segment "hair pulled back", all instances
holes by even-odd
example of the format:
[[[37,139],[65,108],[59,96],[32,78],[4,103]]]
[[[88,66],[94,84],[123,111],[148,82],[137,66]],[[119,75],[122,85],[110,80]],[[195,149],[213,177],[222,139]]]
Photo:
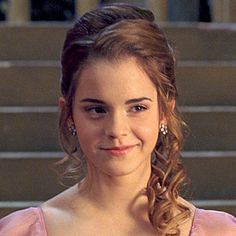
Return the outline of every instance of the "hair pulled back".
[[[146,189],[146,194],[148,198],[148,211],[150,222],[156,230],[159,235],[180,235],[178,225],[188,217],[190,213],[189,209],[177,201],[179,194],[179,188],[185,181],[186,176],[182,165],[180,161],[180,152],[182,148],[183,139],[182,130],[184,124],[176,108],[174,110],[171,103],[176,100],[177,92],[175,81],[175,56],[173,50],[161,29],[154,22],[154,17],[151,11],[139,8],[134,6],[121,4],[108,5],[87,13],[77,20],[72,28],[68,31],[63,48],[61,59],[62,72],[61,81],[61,91],[66,101],[66,105],[61,111],[59,125],[59,132],[61,145],[67,156],[60,162],[68,164],[63,176],[70,176],[77,180],[79,176],[81,162],[78,145],[68,130],[68,120],[72,115],[73,99],[79,74],[88,63],[97,58],[105,58],[111,60],[118,60],[125,57],[134,57],[145,72],[156,86],[160,106],[162,111],[167,119],[168,133],[164,137],[160,132],[157,144],[152,155],[152,171]],[[178,209],[180,213],[174,216],[174,209]]]

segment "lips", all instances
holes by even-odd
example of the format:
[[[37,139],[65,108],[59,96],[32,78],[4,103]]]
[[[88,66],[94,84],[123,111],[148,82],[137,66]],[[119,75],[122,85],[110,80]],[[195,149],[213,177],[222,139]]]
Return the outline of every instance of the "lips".
[[[117,146],[113,147],[101,148],[103,150],[114,156],[120,156],[125,155],[135,147],[137,145],[125,145],[121,146]]]

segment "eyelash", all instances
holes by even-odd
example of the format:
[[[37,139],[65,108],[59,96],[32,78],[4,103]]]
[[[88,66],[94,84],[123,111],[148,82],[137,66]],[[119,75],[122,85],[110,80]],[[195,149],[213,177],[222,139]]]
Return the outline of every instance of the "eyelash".
[[[102,114],[107,112],[106,109],[100,106],[95,106],[91,107],[85,108],[85,111],[89,113],[100,114],[101,113]],[[100,112],[98,112],[99,109]]]
[[[134,110],[135,113],[145,111],[143,110],[147,110],[147,107],[143,105],[136,105],[132,107],[131,110],[134,108],[138,108],[135,112]]]
[[[108,111],[109,110],[104,107],[100,106],[94,106],[90,107],[86,107],[84,108],[85,112],[86,112],[93,118],[100,118],[104,116]],[[146,106],[142,105],[135,105],[133,106],[128,110],[129,112],[138,113],[142,112],[148,109]]]

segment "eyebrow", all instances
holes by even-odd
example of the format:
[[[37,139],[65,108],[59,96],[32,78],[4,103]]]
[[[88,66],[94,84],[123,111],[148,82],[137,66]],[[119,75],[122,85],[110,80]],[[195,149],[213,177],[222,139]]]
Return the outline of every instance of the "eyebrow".
[[[86,98],[79,101],[82,103],[87,102],[94,103],[105,104],[105,102],[101,100],[97,99],[90,98]]]
[[[131,99],[126,101],[125,104],[128,104],[141,102],[145,100],[147,100],[153,102],[153,100],[147,97],[139,97],[141,98],[137,98]]]
[[[129,104],[141,102],[145,100],[147,100],[152,102],[154,101],[150,98],[146,97],[139,97],[141,98],[136,98],[130,99],[125,102],[125,104]],[[94,103],[103,104],[107,104],[103,101],[98,99],[90,98],[86,98],[79,101],[82,103],[87,102]]]

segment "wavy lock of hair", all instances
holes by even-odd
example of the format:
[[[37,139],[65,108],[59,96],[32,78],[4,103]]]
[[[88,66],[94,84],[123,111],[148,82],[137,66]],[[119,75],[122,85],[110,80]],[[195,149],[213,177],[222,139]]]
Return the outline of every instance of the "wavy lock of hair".
[[[175,58],[174,53],[162,30],[154,23],[154,17],[151,11],[125,4],[113,4],[87,13],[77,20],[72,28],[68,31],[63,48],[61,59],[62,70],[61,83],[61,91],[66,100],[67,105],[61,111],[59,123],[59,135],[61,146],[67,156],[57,164],[65,166],[62,177],[70,177],[77,181],[80,177],[79,173],[81,169],[81,153],[75,139],[69,134],[67,122],[72,115],[73,99],[76,87],[76,83],[80,73],[89,61],[99,58],[106,58],[114,61],[124,57],[132,57],[136,58],[137,62],[156,86],[158,94],[159,105],[162,113],[166,115],[168,127],[168,133],[164,136],[160,133],[157,143],[152,156],[152,167],[151,174],[146,189],[146,194],[148,198],[148,210],[149,220],[159,235],[180,235],[179,225],[189,217],[190,213],[189,209],[177,201],[179,195],[179,189],[186,180],[186,175],[183,167],[180,161],[180,152],[182,148],[183,138],[182,131],[184,124],[176,108],[172,109],[171,102],[176,100],[177,95],[177,91],[175,83]],[[179,214],[173,214],[178,210]]]

